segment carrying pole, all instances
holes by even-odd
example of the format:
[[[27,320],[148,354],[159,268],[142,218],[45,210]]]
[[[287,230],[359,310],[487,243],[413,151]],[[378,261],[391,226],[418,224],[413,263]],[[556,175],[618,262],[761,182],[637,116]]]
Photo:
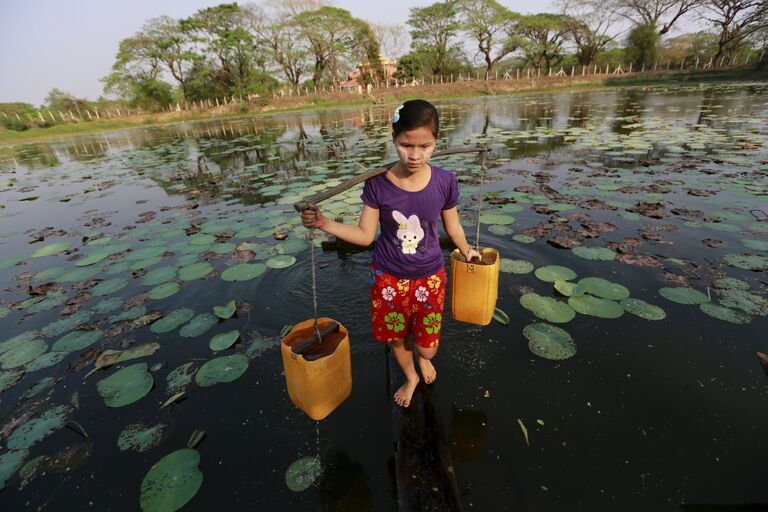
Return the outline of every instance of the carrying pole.
[[[293,204],[296,211],[300,212],[307,209],[312,205],[316,204],[339,194],[362,182],[384,173],[396,164],[397,161],[390,163],[383,167],[370,170],[346,181],[328,190],[306,198]],[[490,149],[486,147],[468,146],[463,146],[434,153],[431,158],[455,154],[463,153],[482,152],[486,153]]]

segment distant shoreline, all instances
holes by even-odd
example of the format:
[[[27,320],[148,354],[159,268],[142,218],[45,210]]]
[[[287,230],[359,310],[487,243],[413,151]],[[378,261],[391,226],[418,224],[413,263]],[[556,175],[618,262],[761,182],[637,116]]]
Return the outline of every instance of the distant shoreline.
[[[614,75],[601,75],[565,77],[547,76],[526,79],[496,80],[477,80],[410,87],[391,88],[375,91],[379,104],[393,104],[415,96],[436,100],[483,96],[510,95],[523,92],[539,92],[551,90],[574,90],[592,88],[709,82],[743,80],[768,80],[768,69],[745,68],[707,72],[634,73],[630,76]],[[203,111],[188,111],[142,114],[115,120],[103,120],[59,125],[48,128],[33,128],[20,132],[0,128],[0,147],[43,140],[126,129],[166,125],[190,121],[203,121],[248,116],[260,118],[282,113],[309,111],[374,104],[372,97],[349,92],[275,98],[263,107],[252,103],[236,103]]]

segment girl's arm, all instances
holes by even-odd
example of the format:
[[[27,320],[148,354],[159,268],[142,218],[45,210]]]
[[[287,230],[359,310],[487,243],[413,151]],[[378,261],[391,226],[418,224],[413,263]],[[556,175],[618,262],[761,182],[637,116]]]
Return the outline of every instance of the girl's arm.
[[[460,222],[456,206],[447,210],[443,210],[441,214],[444,228],[446,232],[464,257],[468,261],[474,258],[480,260],[481,256],[467,241],[463,227]]]
[[[317,205],[311,205],[310,208],[302,211],[301,216],[303,225],[308,228],[317,228],[355,245],[366,246],[370,245],[374,240],[379,220],[379,210],[365,205],[364,206],[358,225],[356,226],[340,223],[332,220],[322,215]]]

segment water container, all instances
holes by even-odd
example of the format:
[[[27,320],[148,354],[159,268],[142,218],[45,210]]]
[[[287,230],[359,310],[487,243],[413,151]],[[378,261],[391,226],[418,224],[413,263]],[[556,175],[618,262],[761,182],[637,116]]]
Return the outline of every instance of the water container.
[[[480,325],[486,325],[490,323],[495,309],[498,295],[498,280],[500,261],[498,250],[491,248],[485,248],[480,251],[482,258],[482,263],[474,262],[468,264],[458,249],[453,250],[451,257],[452,284],[451,289],[451,312],[454,319],[460,321]]]
[[[341,324],[335,333],[325,336],[321,344],[302,354],[295,354],[290,347],[298,341],[312,335],[314,319],[308,319],[294,326],[281,342],[281,350],[285,373],[288,393],[291,401],[313,419],[320,420],[327,416],[350,395],[352,386],[350,348],[348,331]],[[334,320],[324,317],[318,319],[318,326],[322,332],[324,326]]]

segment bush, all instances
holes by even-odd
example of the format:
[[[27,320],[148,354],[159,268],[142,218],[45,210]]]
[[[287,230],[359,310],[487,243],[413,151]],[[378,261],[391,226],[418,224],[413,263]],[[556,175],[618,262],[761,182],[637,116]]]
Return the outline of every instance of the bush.
[[[11,117],[11,116],[7,117],[3,116],[2,119],[2,125],[6,128],[10,130],[17,131],[24,131],[29,129],[30,125],[25,121],[17,119],[15,116]]]
[[[627,39],[627,46],[626,51],[627,55],[636,68],[651,67],[654,63],[657,57],[657,48],[660,40],[660,36],[653,25],[641,25],[632,29]]]

